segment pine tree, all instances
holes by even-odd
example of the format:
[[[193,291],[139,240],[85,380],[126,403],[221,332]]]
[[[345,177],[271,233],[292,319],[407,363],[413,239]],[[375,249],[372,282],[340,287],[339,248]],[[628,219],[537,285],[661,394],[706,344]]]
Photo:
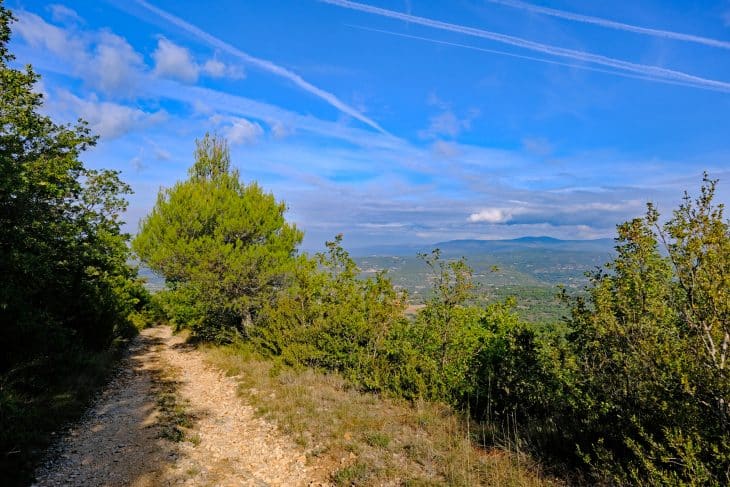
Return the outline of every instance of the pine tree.
[[[141,223],[139,232],[132,245],[143,262],[166,279],[170,292],[166,294],[168,311],[178,326],[190,326],[199,337],[214,340],[226,340],[235,335],[247,335],[263,304],[274,298],[275,292],[283,286],[291,272],[297,245],[301,242],[302,232],[285,220],[286,204],[276,201],[273,195],[265,193],[256,183],[243,184],[237,171],[231,168],[229,148],[225,140],[207,134],[202,140],[196,141],[195,160],[189,171],[188,179],[160,191],[155,207]]]

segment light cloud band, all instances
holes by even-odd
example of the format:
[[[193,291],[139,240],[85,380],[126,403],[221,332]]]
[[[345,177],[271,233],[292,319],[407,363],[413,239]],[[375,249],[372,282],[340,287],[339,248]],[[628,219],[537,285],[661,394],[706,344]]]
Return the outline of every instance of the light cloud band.
[[[454,32],[485,39],[554,56],[586,62],[635,73],[652,78],[658,78],[682,82],[700,88],[726,92],[730,92],[730,83],[701,77],[678,71],[651,65],[638,64],[597,54],[549,45],[504,34],[417,16],[347,0],[320,0],[321,2],[349,9],[395,19],[436,29]]]
[[[136,3],[161,18],[196,37],[209,45],[240,59],[248,64],[288,80],[305,91],[321,99],[346,114],[383,133],[387,133],[380,125],[354,108],[341,101],[333,94],[313,85],[297,74],[283,67],[266,60],[252,56],[191,24],[178,17],[143,0],[136,0]]]
[[[724,49],[730,49],[730,42],[695,35],[659,29],[648,28],[614,21],[602,18],[574,13],[552,8],[535,5],[520,1],[514,0],[485,0],[491,3],[502,5],[526,11],[573,21],[601,26],[607,28],[635,33],[655,37],[688,42]]]

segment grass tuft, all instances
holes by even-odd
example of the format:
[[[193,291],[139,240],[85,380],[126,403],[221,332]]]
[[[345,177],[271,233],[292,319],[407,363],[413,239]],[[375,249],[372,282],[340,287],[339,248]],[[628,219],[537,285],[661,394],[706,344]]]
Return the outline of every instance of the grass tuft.
[[[167,366],[153,371],[153,378],[159,413],[158,423],[160,427],[160,437],[175,442],[187,440],[196,445],[200,443],[200,439],[198,435],[189,431],[194,425],[195,416],[190,411],[189,402],[181,397],[178,392],[179,384],[178,378],[179,372],[171,367]]]
[[[344,486],[361,485],[365,485],[365,483],[368,479],[370,475],[370,469],[368,465],[364,463],[354,463],[356,464],[339,469],[332,474],[332,480],[338,485]]]

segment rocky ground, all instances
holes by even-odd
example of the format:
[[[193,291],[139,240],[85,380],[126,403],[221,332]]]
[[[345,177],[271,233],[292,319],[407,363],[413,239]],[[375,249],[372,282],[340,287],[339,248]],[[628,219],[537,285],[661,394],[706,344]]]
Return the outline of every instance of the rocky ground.
[[[48,460],[38,471],[35,486],[164,486],[168,485],[223,486],[302,486],[327,485],[327,468],[309,462],[303,451],[276,429],[275,425],[255,416],[253,408],[244,403],[236,394],[236,382],[204,363],[200,353],[173,334],[167,326],[145,329],[135,340],[117,375],[79,424],[68,431],[49,453]]]

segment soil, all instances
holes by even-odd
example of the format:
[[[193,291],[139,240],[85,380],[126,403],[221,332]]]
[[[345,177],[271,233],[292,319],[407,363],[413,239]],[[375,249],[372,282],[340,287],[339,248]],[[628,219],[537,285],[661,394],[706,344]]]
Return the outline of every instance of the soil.
[[[255,411],[236,394],[237,383],[205,363],[202,354],[166,327],[144,329],[133,343],[117,374],[79,424],[69,429],[66,434],[49,452],[47,461],[36,473],[36,486],[166,486],[170,485],[221,486],[329,486],[327,467],[311,463],[302,450],[272,424],[256,416]]]

